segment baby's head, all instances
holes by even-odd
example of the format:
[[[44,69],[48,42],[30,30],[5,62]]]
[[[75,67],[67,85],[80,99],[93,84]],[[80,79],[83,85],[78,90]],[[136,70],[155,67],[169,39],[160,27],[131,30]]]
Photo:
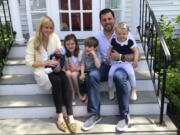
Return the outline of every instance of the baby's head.
[[[56,49],[55,52],[56,56],[59,57],[63,55],[65,55],[66,51],[65,48],[61,47],[63,48]]]
[[[127,36],[129,31],[129,26],[124,22],[120,22],[119,24],[115,25],[115,33],[118,41],[123,42],[127,40]]]
[[[98,40],[94,37],[90,37],[84,40],[86,41],[84,41],[85,47],[85,53],[88,54],[93,50],[95,51],[98,45]]]

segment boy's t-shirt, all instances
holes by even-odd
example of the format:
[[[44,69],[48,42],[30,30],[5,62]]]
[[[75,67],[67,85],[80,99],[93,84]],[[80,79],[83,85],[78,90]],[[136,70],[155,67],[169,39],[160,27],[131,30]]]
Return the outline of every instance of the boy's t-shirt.
[[[85,54],[85,52],[83,52],[81,58],[81,63],[82,61],[85,65],[85,72],[90,71],[94,69],[97,69],[95,65],[93,56]],[[100,55],[96,50],[96,54],[100,62]]]

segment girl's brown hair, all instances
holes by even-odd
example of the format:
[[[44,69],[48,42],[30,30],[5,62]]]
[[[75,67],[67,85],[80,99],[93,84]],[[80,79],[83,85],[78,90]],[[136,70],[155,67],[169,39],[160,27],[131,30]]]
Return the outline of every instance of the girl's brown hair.
[[[67,57],[71,57],[72,55],[66,47],[66,42],[70,40],[73,40],[75,43],[75,49],[74,56],[77,57],[78,57],[79,51],[79,47],[77,39],[75,35],[74,34],[70,34],[66,36],[64,40],[64,46],[66,50],[66,55]]]

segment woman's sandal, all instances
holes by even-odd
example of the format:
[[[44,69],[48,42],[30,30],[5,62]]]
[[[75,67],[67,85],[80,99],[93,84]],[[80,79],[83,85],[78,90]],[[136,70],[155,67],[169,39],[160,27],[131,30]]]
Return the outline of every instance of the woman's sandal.
[[[77,124],[75,123],[68,123],[68,127],[70,132],[72,133],[76,133],[77,131]]]
[[[64,121],[60,123],[58,122],[56,122],[56,124],[59,130],[63,131],[64,132],[68,131],[67,130],[67,126],[65,122]]]

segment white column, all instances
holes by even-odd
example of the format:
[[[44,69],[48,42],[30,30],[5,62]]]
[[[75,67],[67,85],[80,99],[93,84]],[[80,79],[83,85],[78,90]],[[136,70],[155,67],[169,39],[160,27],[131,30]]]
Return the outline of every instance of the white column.
[[[131,19],[132,17],[131,21],[132,19],[131,23],[132,21],[131,26],[131,33],[134,35],[135,39],[138,39],[138,32],[136,27],[139,25],[139,19],[140,5],[140,1],[138,0],[132,0],[132,14],[130,15],[132,15]]]
[[[15,42],[20,44],[24,43],[25,39],[23,37],[21,24],[20,17],[19,9],[18,0],[9,0],[9,4],[11,16],[12,22],[13,30],[17,32],[16,33]]]

